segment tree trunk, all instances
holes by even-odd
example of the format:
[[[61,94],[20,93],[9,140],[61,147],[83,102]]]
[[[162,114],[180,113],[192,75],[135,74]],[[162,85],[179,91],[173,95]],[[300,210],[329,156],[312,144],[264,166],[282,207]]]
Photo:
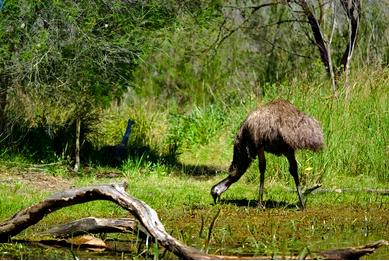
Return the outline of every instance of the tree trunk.
[[[0,137],[5,131],[5,126],[6,122],[5,115],[5,110],[7,99],[7,90],[5,86],[1,86],[0,91]],[[5,81],[1,80],[0,79],[0,83],[1,85],[5,84]]]
[[[340,62],[340,70],[338,70],[338,76],[342,72],[342,68],[345,73],[345,83],[346,95],[348,95],[349,89],[349,82],[350,64],[356,44],[357,34],[359,28],[359,24],[361,15],[361,0],[340,0],[343,7],[346,13],[348,21],[349,33],[348,43]]]
[[[337,84],[332,62],[330,47],[326,42],[323,35],[319,22],[316,18],[314,14],[305,0],[299,0],[297,3],[302,9],[307,19],[312,31],[314,38],[314,42],[318,49],[320,54],[321,60],[324,65],[328,75],[331,80],[333,92],[336,93],[337,88]]]
[[[75,146],[75,162],[73,171],[78,172],[80,167],[80,140],[81,124],[81,120],[79,117],[76,121],[76,129]]]

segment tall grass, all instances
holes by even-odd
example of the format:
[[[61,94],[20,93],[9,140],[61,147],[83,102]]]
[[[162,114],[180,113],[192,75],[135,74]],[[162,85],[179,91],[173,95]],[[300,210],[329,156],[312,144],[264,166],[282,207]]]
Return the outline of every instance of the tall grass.
[[[152,126],[141,131],[144,139],[157,151],[167,147],[173,143],[177,146],[177,154],[184,153],[179,158],[204,165],[220,165],[222,161],[222,167],[226,168],[232,158],[232,143],[237,130],[249,111],[266,102],[278,98],[288,99],[303,111],[313,116],[320,121],[324,131],[326,147],[321,153],[301,152],[297,155],[303,182],[307,184],[319,182],[331,181],[335,182],[341,180],[341,176],[358,177],[369,177],[384,182],[389,181],[388,150],[389,138],[387,132],[389,128],[388,103],[389,70],[385,69],[373,71],[367,69],[353,73],[350,83],[351,90],[347,97],[342,91],[337,98],[332,95],[329,85],[326,81],[319,80],[315,81],[304,79],[276,84],[270,84],[262,86],[265,92],[265,96],[257,95],[254,90],[246,89],[247,95],[229,96],[225,88],[226,96],[222,97],[218,101],[201,105],[182,107],[177,111],[177,106],[168,106],[163,109],[157,105],[146,105],[151,110],[145,110],[143,106],[133,108],[137,113],[140,121],[139,126]],[[268,173],[276,179],[290,179],[287,168],[287,160],[269,155]],[[258,173],[257,167],[254,163],[245,178],[249,181],[256,180]],[[158,136],[158,145],[152,142]],[[207,158],[201,154],[213,154]],[[163,133],[159,126],[165,126]],[[170,103],[176,104],[173,98]],[[153,107],[158,109],[152,113]]]

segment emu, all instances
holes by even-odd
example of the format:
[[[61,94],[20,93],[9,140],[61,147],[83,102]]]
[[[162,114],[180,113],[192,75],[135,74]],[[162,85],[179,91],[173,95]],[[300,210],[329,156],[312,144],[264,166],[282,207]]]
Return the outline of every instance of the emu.
[[[287,159],[289,163],[289,171],[293,178],[296,186],[299,202],[299,206],[302,211],[305,207],[301,190],[298,174],[297,162],[295,156],[295,151],[299,149],[307,149],[315,151],[321,150],[324,146],[322,129],[318,121],[302,112],[286,100],[279,99],[266,104],[251,112],[241,126],[234,140],[233,159],[229,168],[229,175],[224,179],[212,187],[211,194],[216,203],[221,194],[227,190],[233,183],[237,182],[246,171],[254,159],[258,156],[258,163],[260,175],[259,200],[259,205],[263,207],[264,178],[266,167],[265,151],[279,156],[284,155]]]

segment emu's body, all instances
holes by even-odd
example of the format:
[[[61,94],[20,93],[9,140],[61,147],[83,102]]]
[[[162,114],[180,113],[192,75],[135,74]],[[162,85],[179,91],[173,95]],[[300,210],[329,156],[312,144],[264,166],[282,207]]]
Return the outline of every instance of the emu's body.
[[[283,100],[275,100],[251,112],[241,126],[236,136],[234,143],[233,159],[229,169],[229,176],[211,188],[211,194],[215,200],[244,174],[254,159],[258,156],[258,161],[260,174],[259,205],[263,205],[264,176],[266,168],[265,151],[272,153],[278,156],[283,155],[288,159],[290,173],[293,177],[296,185],[299,201],[299,205],[302,210],[305,207],[299,182],[295,152],[298,149],[309,149],[315,151],[320,150],[323,146],[323,134],[319,123],[313,118],[300,111],[293,105],[287,101]]]

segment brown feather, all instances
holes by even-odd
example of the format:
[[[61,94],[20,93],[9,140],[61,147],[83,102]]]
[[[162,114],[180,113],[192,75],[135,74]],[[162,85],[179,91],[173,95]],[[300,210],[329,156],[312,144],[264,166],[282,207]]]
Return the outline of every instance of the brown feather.
[[[261,107],[250,113],[242,125],[239,133],[247,132],[251,138],[256,147],[259,145],[264,145],[266,150],[278,155],[282,153],[283,146],[288,146],[294,150],[301,149],[307,149],[317,151],[323,148],[324,142],[323,133],[319,122],[315,119],[298,110],[295,106],[285,100],[276,100]],[[237,139],[239,139],[239,135],[237,135]]]

